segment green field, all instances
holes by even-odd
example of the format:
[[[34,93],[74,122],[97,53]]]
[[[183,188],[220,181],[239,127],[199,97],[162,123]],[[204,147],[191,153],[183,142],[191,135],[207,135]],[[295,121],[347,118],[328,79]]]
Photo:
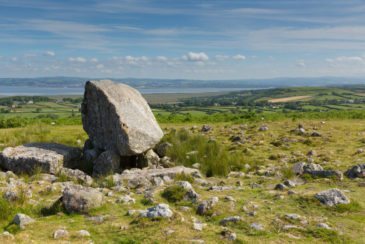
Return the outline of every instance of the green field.
[[[195,180],[192,184],[199,197],[198,203],[179,199],[179,192],[172,192],[174,201],[162,194],[176,184],[172,181],[154,188],[153,202],[147,201],[143,193],[133,189],[115,190],[112,178],[100,178],[94,183],[105,193],[103,206],[92,211],[88,215],[68,214],[62,209],[49,211],[50,207],[61,196],[61,188],[56,186],[67,179],[60,175],[54,184],[42,183],[41,175],[19,177],[32,191],[33,196],[10,203],[0,197],[0,230],[12,232],[16,243],[35,243],[56,242],[52,235],[56,229],[63,228],[70,232],[70,236],[62,240],[74,243],[179,243],[193,243],[197,241],[208,243],[232,243],[223,237],[222,231],[227,230],[235,233],[237,237],[236,243],[365,243],[365,217],[364,178],[350,179],[346,177],[342,180],[335,177],[318,178],[305,174],[299,177],[292,172],[292,166],[298,162],[313,162],[327,169],[345,171],[352,166],[365,162],[365,109],[363,101],[355,95],[362,90],[352,88],[351,96],[346,88],[290,88],[285,95],[278,91],[254,91],[259,94],[242,95],[238,93],[177,99],[178,103],[153,104],[153,111],[165,134],[163,141],[169,141],[173,146],[167,153],[177,165],[192,166],[198,162],[206,183]],[[0,115],[0,149],[31,142],[55,142],[82,148],[87,136],[82,127],[78,103],[67,101],[43,101],[32,104],[24,104]],[[168,203],[175,215],[170,219],[146,219],[127,214],[128,210],[143,210],[157,203]],[[351,204],[326,207],[313,198],[316,193],[331,188],[341,189],[350,200]],[[26,213],[37,221],[22,230],[11,224],[12,217],[19,212]],[[195,213],[200,202],[217,195],[219,202],[210,212],[202,216]],[[267,103],[268,99],[297,96],[310,96],[311,100],[274,104]],[[274,190],[275,185],[288,179],[295,181],[298,186],[282,191]],[[241,220],[237,223],[223,227],[219,221],[230,216],[240,216]],[[134,198],[137,203],[125,204],[116,201],[127,194]],[[194,219],[205,224],[203,231],[195,230],[193,226]],[[89,231],[92,236],[81,238],[75,234],[81,229]],[[209,186],[227,186],[232,188],[222,191],[210,191]],[[91,216],[104,216],[105,220],[99,224],[89,220]],[[299,124],[306,129],[304,135],[293,132]],[[208,124],[213,128],[205,134],[200,130],[203,124]],[[250,226],[254,223],[262,225],[264,230],[255,230]],[[327,223],[331,229],[318,228],[319,223]],[[0,178],[0,185],[6,185],[10,178]],[[287,214],[298,214],[298,219],[288,219]],[[263,124],[268,126],[268,131],[258,131]],[[5,243],[9,240],[0,234],[0,242]],[[229,175],[230,171],[241,172],[238,176]],[[319,137],[310,136],[313,131],[320,133]],[[182,174],[181,179],[192,180]],[[326,99],[335,99],[329,105]],[[244,97],[241,103],[238,97]],[[349,103],[348,99],[357,101]]]

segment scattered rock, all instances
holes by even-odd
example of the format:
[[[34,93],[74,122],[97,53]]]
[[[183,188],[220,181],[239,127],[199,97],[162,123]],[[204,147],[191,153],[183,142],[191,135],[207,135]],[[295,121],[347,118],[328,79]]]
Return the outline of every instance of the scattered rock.
[[[159,157],[163,158],[163,157],[167,156],[166,154],[169,148],[170,149],[173,145],[171,143],[167,142],[164,142],[159,144],[154,148],[156,149],[154,149],[156,153],[157,153]]]
[[[345,172],[345,175],[350,178],[365,178],[365,164],[360,164],[352,167]]]
[[[328,206],[334,206],[340,204],[349,204],[350,202],[350,200],[338,189],[335,188],[333,189],[326,190],[316,194],[315,197],[318,200],[323,204],[327,205]]]
[[[87,213],[90,209],[101,206],[103,198],[103,195],[97,190],[93,188],[80,186],[81,185],[70,185],[64,189],[62,197],[62,202],[65,208],[69,212],[73,213],[71,212]]]
[[[86,237],[90,237],[91,236],[89,232],[85,230],[81,230],[76,232],[77,236],[84,238]]]
[[[241,217],[239,216],[229,216],[231,217],[227,217],[223,219],[219,222],[219,224],[225,226],[229,223],[236,223],[240,221],[241,221]]]
[[[317,226],[319,228],[328,229],[328,230],[332,229],[328,224],[324,223],[318,223]]]
[[[2,153],[0,153],[0,166],[5,169],[12,171],[18,174],[22,173],[33,174],[35,171],[40,170],[45,173],[57,174],[64,166],[69,167],[77,165],[81,155],[81,151],[80,149],[59,144],[51,143],[32,143],[16,147],[9,147],[4,149]]]
[[[266,125],[263,125],[259,127],[259,131],[268,131],[269,129],[270,128]]]
[[[311,137],[321,137],[322,136],[319,132],[315,131],[311,133]]]
[[[169,205],[165,204],[158,204],[158,205],[147,209],[139,213],[141,217],[154,218],[159,218],[157,217],[165,218],[169,218],[173,216],[173,212],[170,210]]]
[[[191,201],[195,202],[196,201],[198,200],[199,196],[194,190],[191,184],[187,181],[180,181],[176,182],[177,185],[182,187],[183,189],[187,191],[184,197],[184,200]]]
[[[30,224],[35,222],[35,220],[28,216],[24,214],[19,213],[17,214],[16,214],[12,222],[17,225],[22,229],[24,229],[26,225]]]
[[[63,229],[60,229],[56,230],[53,234],[53,238],[56,239],[64,239],[68,238],[69,234],[69,232],[67,230]]]
[[[208,132],[212,130],[212,127],[208,125],[203,125],[201,129],[201,132]]]
[[[218,197],[213,197],[208,200],[204,201],[200,204],[198,205],[196,213],[199,215],[206,215],[218,202],[219,201]]]
[[[281,183],[280,183],[276,185],[274,189],[277,190],[282,190],[280,191],[285,190],[288,188],[286,185],[285,185]]]
[[[221,233],[222,237],[230,241],[235,241],[237,238],[236,233],[233,232],[227,229],[224,229]]]
[[[263,231],[264,229],[263,225],[259,223],[253,223],[249,226],[252,228],[257,231]]]
[[[93,179],[88,175],[82,171],[77,169],[62,168],[60,172],[62,174],[63,174],[69,178],[78,182],[82,184],[84,184],[88,186],[91,186],[93,182]]]
[[[116,151],[122,156],[128,156],[140,154],[152,148],[159,142],[163,135],[163,133],[146,101],[138,91],[124,84],[119,84],[106,80],[99,81],[88,81],[85,86],[85,90],[84,99],[82,105],[82,116],[83,126],[94,146],[98,149]]]
[[[119,203],[129,204],[133,204],[137,201],[135,199],[128,195],[126,195],[121,197],[116,201]]]

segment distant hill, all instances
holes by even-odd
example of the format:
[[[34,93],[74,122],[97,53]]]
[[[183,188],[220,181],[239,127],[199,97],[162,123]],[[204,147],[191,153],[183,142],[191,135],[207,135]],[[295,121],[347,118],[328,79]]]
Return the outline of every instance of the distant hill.
[[[112,78],[110,79],[118,82],[122,82],[137,88],[219,88],[262,88],[285,87],[310,86],[336,86],[360,84],[365,84],[365,78],[328,77],[318,77],[316,78],[285,78],[263,79],[228,80],[198,80],[176,79],[154,79],[124,78],[120,79]],[[80,87],[84,86],[84,82],[93,78],[67,77],[41,77],[39,78],[0,78],[0,85],[9,86],[28,86],[51,87]]]

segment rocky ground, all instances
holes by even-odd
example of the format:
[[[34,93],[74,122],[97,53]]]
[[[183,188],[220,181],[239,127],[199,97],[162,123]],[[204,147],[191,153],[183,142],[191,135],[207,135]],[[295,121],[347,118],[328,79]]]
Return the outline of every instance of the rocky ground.
[[[212,124],[203,128],[199,125],[162,125],[166,134],[172,129],[184,128],[192,134],[200,134],[208,139],[217,141],[231,151],[240,152],[243,156],[242,169],[230,172],[227,176],[206,177],[198,171],[200,164],[194,164],[195,169],[169,165],[170,168],[128,170],[108,177],[92,178],[79,171],[65,169],[53,175],[37,172],[33,175],[15,174],[9,171],[0,173],[0,184],[2,195],[0,203],[0,222],[3,232],[0,236],[1,242],[33,243],[55,242],[90,243],[219,243],[223,242],[252,243],[295,243],[299,242],[334,243],[364,243],[365,239],[365,187],[364,174],[365,122],[360,120],[342,121],[282,121],[247,125]],[[23,129],[18,129],[16,134],[14,130],[0,131],[1,138],[19,137]],[[76,141],[81,129],[69,130],[67,141],[71,136]],[[4,146],[14,146],[7,141],[2,141]],[[61,137],[52,141],[64,143]],[[32,136],[32,141],[38,140]]]

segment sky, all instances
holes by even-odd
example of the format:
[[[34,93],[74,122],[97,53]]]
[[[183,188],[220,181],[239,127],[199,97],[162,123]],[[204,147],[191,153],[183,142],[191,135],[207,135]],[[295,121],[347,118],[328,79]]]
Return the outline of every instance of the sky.
[[[320,77],[324,76],[353,77],[365,77],[365,0],[359,0],[163,0],[21,0],[0,0],[0,77],[72,76],[94,78],[102,77],[119,78],[132,77],[141,78],[192,79],[240,79],[286,77]]]

